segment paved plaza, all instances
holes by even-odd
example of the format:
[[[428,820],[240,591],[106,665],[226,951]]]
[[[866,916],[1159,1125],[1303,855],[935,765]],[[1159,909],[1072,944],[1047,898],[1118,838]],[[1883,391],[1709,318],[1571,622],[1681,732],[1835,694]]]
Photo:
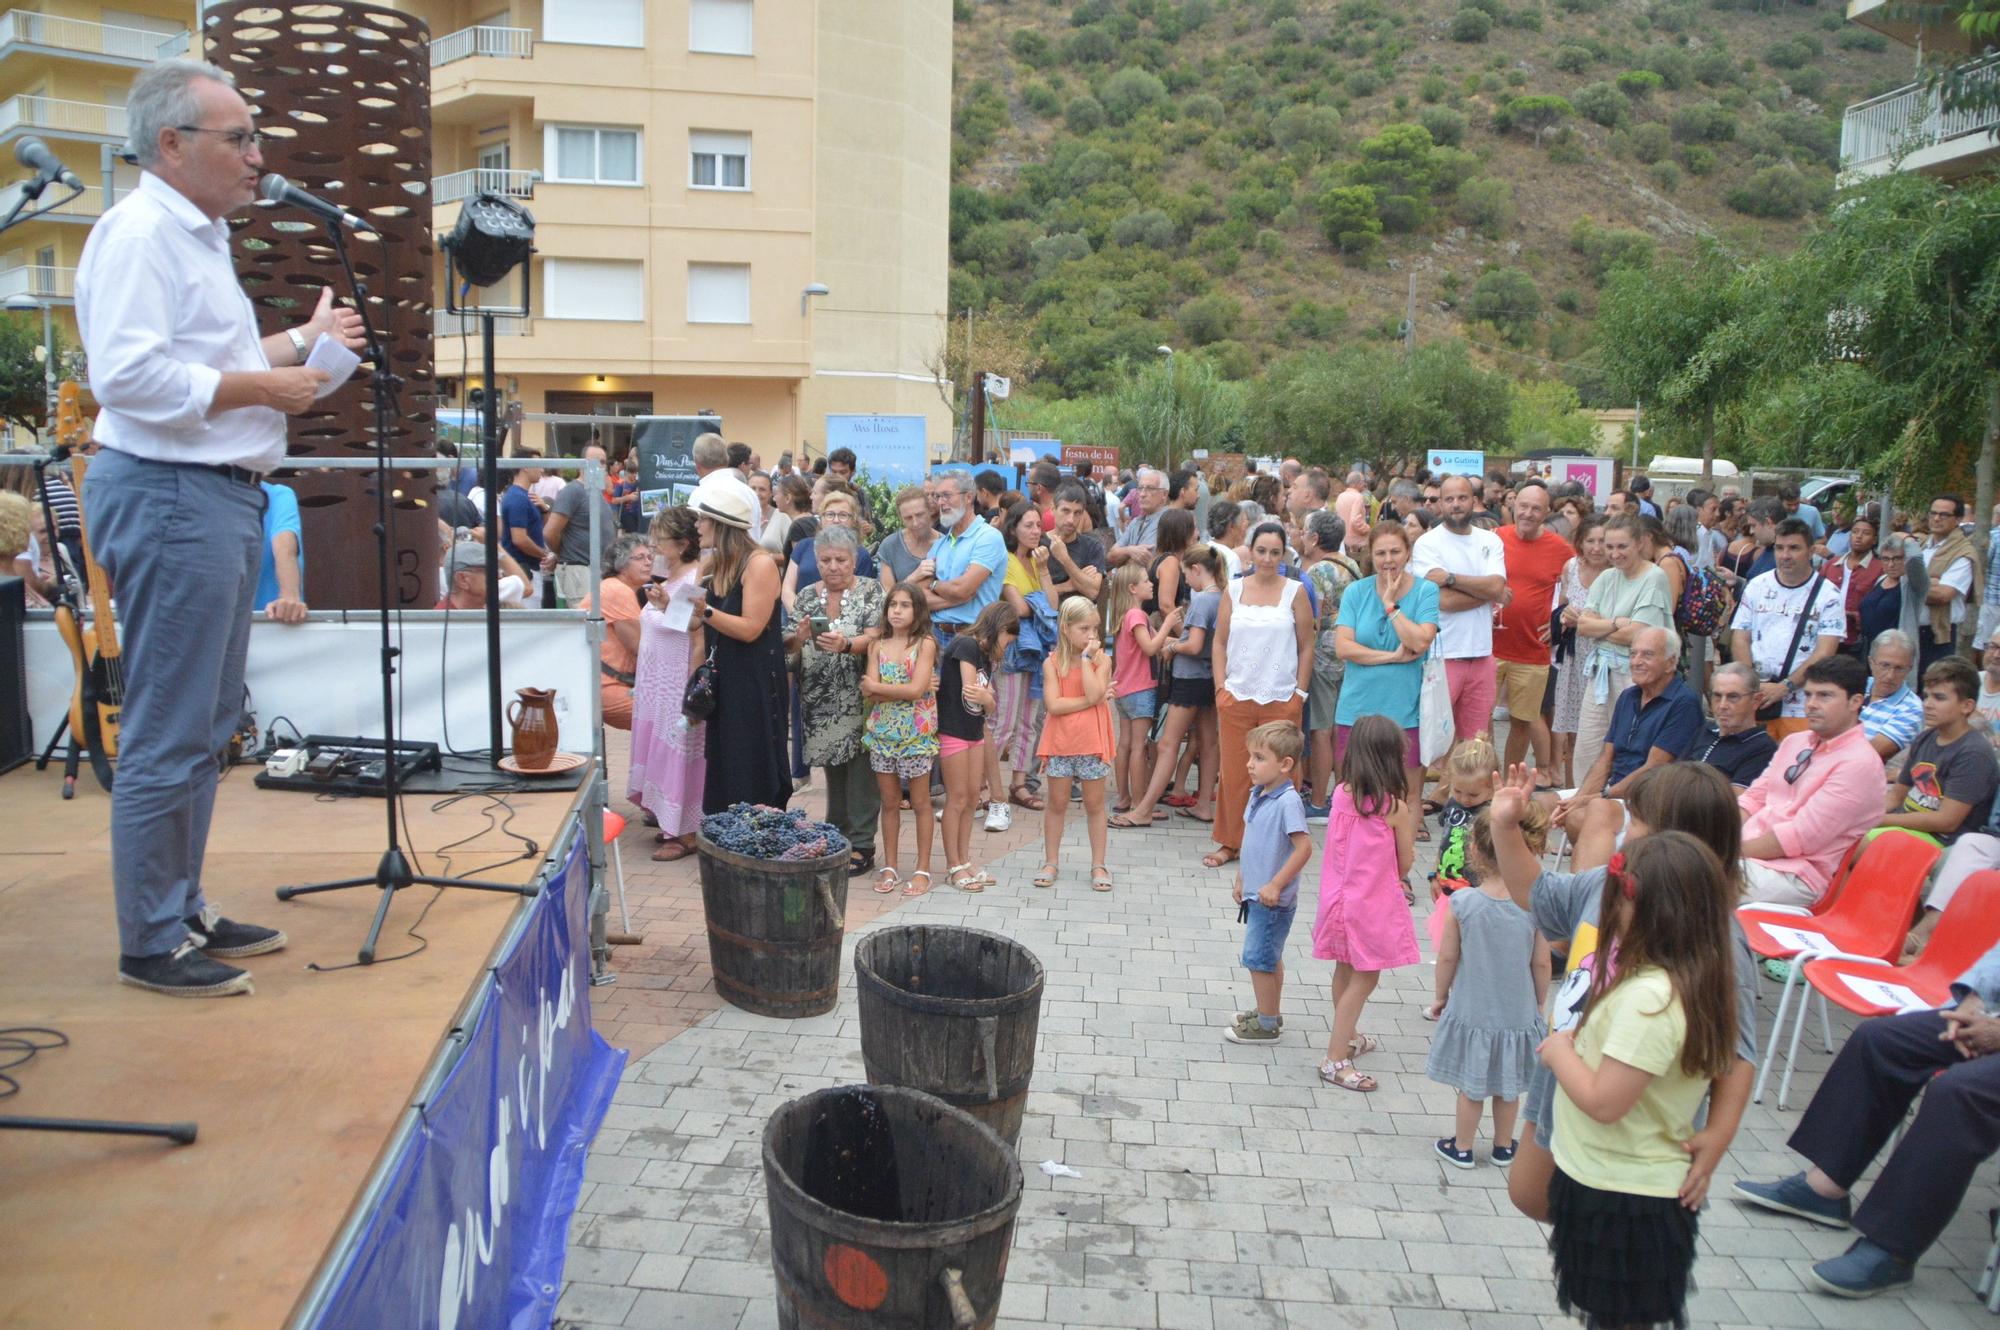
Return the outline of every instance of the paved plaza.
[[[1330,1030],[1329,964],[1310,957],[1318,857],[1307,868],[1288,952],[1287,1033],[1276,1047],[1236,1047],[1220,1035],[1233,1012],[1250,1005],[1228,872],[1200,866],[1206,829],[1179,817],[1150,830],[1111,832],[1115,893],[1092,894],[1080,819],[1068,824],[1061,881],[1052,892],[1029,883],[1043,855],[1022,831],[1040,816],[1018,813],[1017,830],[982,843],[1013,848],[990,865],[1000,885],[974,897],[943,888],[860,923],[879,899],[857,878],[838,1005],[825,1017],[783,1022],[698,1003],[691,1024],[632,1060],[593,1150],[573,1229],[558,1326],[693,1330],[755,1330],[776,1325],[759,1140],[770,1112],[809,1089],[863,1080],[852,969],[853,942],[872,928],[910,921],[961,923],[1018,938],[1047,968],[1037,1061],[1020,1148],[1026,1182],[998,1325],[1004,1330],[1111,1326],[1190,1330],[1266,1327],[1523,1330],[1572,1325],[1554,1309],[1543,1230],[1513,1211],[1483,1135],[1475,1171],[1452,1169],[1432,1154],[1432,1141],[1450,1129],[1453,1092],[1424,1078],[1431,964],[1386,974],[1363,1024],[1384,1046],[1362,1064],[1382,1085],[1368,1096],[1321,1084],[1315,1074]],[[1984,1217],[1997,1198],[1990,1166],[1906,1295],[1852,1304],[1807,1290],[1805,1267],[1846,1247],[1851,1236],[1742,1208],[1726,1196],[1736,1177],[1774,1177],[1800,1167],[1783,1143],[1829,1060],[1810,1033],[1787,1111],[1754,1104],[1704,1211],[1690,1322],[1702,1326],[1947,1330],[1994,1325],[1972,1292],[1990,1240]],[[635,822],[624,843],[627,864],[643,863],[652,835]],[[686,917],[689,873],[673,864],[680,900],[645,907]],[[1766,983],[1760,1019],[1767,1033],[1779,987]],[[1051,1180],[1037,1166],[1049,1159],[1082,1174]],[[699,992],[707,971],[704,951],[682,991]]]

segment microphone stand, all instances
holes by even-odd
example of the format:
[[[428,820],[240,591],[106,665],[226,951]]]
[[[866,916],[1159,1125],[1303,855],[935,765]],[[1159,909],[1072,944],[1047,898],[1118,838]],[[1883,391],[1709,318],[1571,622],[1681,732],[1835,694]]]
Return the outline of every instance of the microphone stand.
[[[22,194],[4,218],[0,218],[0,233],[53,212],[82,196],[85,191],[83,186],[68,186],[70,192],[61,199],[23,215],[24,210],[29,203],[37,200],[50,181],[42,181],[23,188]]]
[[[276,888],[278,900],[361,887],[376,887],[381,894],[369,929],[358,955],[360,965],[374,963],[381,933],[396,892],[414,885],[505,893],[531,897],[540,894],[539,882],[503,883],[414,874],[399,841],[400,757],[396,747],[395,662],[400,653],[391,640],[391,482],[389,442],[396,413],[396,396],[404,381],[394,373],[369,312],[367,287],[357,278],[338,221],[324,222],[362,321],[368,355],[372,362],[371,388],[375,421],[376,537],[378,563],[381,705],[384,742],[384,806],[386,818],[386,848],[372,876]]]

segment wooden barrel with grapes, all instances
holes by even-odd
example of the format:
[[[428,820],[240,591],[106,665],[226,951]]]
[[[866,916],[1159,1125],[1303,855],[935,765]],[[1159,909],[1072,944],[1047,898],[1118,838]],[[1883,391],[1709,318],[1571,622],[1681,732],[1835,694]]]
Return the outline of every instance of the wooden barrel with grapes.
[[[836,1005],[847,890],[849,846],[833,829],[775,809],[758,809],[743,817],[740,807],[705,818],[696,842],[713,978],[718,994],[731,1004],[757,1015],[792,1018],[824,1014]],[[775,849],[798,858],[765,857]]]

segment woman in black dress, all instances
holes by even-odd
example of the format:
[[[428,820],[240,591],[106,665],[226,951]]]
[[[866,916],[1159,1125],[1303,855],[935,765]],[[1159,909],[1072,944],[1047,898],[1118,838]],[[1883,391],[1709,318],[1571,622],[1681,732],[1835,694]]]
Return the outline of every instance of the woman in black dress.
[[[749,540],[750,507],[740,495],[698,488],[692,502],[702,546],[712,549],[703,617],[714,644],[716,709],[707,726],[704,813],[719,812],[740,801],[784,808],[793,793],[786,743],[790,707],[779,609],[780,575],[776,560]]]

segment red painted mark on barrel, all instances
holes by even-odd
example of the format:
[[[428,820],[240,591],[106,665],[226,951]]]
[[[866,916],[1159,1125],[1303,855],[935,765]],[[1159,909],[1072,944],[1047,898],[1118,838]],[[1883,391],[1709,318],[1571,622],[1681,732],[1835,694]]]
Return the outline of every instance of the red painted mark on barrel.
[[[834,1244],[828,1248],[823,1263],[823,1270],[829,1285],[843,1302],[858,1310],[873,1311],[885,1301],[888,1291],[887,1276],[877,1262],[865,1252],[846,1244]]]

